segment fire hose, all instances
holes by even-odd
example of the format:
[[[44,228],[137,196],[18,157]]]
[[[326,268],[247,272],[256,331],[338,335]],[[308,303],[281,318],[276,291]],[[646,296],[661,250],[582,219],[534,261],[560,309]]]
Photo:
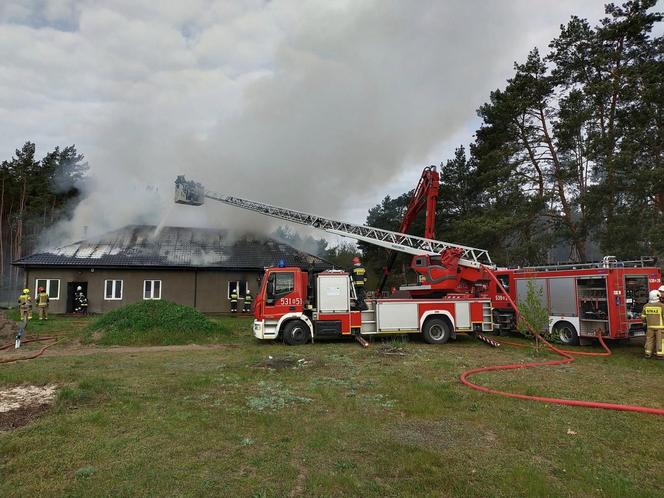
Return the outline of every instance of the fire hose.
[[[0,364],[16,362],[20,361],[33,359],[38,357],[42,355],[47,349],[56,344],[60,342],[62,339],[55,336],[44,336],[46,337],[32,338],[27,338],[21,341],[23,345],[24,344],[33,342],[48,341],[54,341],[42,347],[42,348],[31,355],[14,358],[4,358],[0,359]],[[15,343],[9,343],[0,347],[0,351],[6,350],[14,347]]]
[[[546,403],[599,409],[603,409],[660,415],[664,415],[664,408],[653,408],[642,406],[590,401],[528,395],[493,389],[477,384],[469,380],[470,377],[481,373],[494,371],[511,370],[568,364],[575,360],[574,356],[611,356],[611,351],[605,343],[601,333],[597,334],[598,339],[605,351],[601,353],[569,351],[558,348],[542,337],[526,319],[520,316],[520,318],[534,336],[545,344],[549,350],[563,357],[562,359],[538,362],[518,363],[475,368],[464,371],[460,377],[460,381],[466,386],[478,391],[505,397],[535,401]],[[518,314],[518,309],[516,305],[506,292],[493,273],[489,270],[489,274],[507,297],[510,303]],[[517,343],[508,343],[513,346]]]

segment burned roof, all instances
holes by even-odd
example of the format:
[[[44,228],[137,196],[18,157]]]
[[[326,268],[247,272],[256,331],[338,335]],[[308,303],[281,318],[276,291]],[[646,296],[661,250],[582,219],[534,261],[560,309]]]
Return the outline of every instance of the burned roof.
[[[17,267],[84,267],[181,268],[191,268],[237,270],[261,270],[268,266],[276,266],[282,259],[286,266],[298,266],[305,269],[312,267],[318,269],[332,268],[332,264],[316,256],[300,251],[289,245],[269,238],[261,239],[247,237],[231,240],[226,230],[173,227],[165,227],[159,230],[155,226],[143,225],[130,225],[97,237],[27,256],[14,262]]]

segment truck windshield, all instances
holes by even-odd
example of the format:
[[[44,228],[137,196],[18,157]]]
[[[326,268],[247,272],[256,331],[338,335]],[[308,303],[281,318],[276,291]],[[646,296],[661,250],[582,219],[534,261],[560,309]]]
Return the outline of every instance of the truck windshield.
[[[275,298],[288,294],[294,290],[294,274],[291,272],[275,272],[270,275],[267,284],[266,296],[268,304],[269,303],[273,302]]]

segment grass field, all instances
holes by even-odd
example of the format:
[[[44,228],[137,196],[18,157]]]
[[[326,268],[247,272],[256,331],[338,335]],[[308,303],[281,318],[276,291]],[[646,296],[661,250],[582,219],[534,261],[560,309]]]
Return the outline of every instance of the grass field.
[[[231,334],[223,339],[225,346],[194,348],[105,348],[77,343],[86,324],[84,319],[60,318],[43,325],[42,332],[65,334],[67,339],[36,360],[0,366],[0,389],[25,383],[62,386],[55,405],[28,426],[0,434],[0,496],[449,496],[664,496],[664,421],[662,417],[549,405],[499,398],[472,391],[458,383],[458,375],[469,367],[532,359],[532,350],[494,349],[465,336],[444,346],[431,346],[417,340],[375,343],[366,351],[350,340],[291,348],[276,343],[260,343],[251,338],[249,318],[220,319]],[[664,363],[642,360],[640,346],[616,346],[614,357],[580,359],[568,366],[488,374],[476,377],[483,384],[522,392],[664,407]]]

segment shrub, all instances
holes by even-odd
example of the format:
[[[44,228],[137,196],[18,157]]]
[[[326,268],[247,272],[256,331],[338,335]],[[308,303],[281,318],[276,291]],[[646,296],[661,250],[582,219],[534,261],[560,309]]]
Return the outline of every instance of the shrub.
[[[541,288],[537,288],[532,280],[527,280],[527,291],[525,299],[519,302],[519,307],[520,313],[518,326],[518,330],[526,337],[533,337],[532,331],[528,327],[525,322],[526,321],[540,334],[545,337],[548,335],[549,314],[547,308],[543,304],[543,292]],[[535,340],[536,349],[539,350],[539,340]]]

